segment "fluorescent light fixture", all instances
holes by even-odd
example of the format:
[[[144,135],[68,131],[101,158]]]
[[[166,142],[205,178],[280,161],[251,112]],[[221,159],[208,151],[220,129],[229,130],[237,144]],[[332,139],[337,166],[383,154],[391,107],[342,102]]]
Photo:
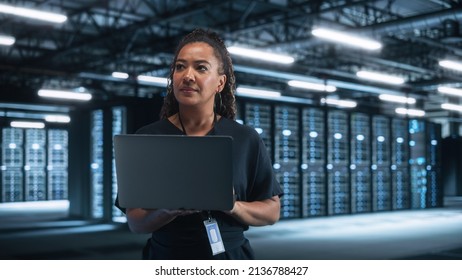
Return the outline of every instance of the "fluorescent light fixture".
[[[43,129],[45,126],[46,125],[42,122],[23,121],[11,121],[10,124],[11,127],[22,128],[32,128]]]
[[[15,38],[11,36],[1,35],[0,36],[0,45],[4,45],[9,46],[13,45],[15,42]]]
[[[159,86],[167,86],[168,82],[168,79],[166,78],[158,77],[143,75],[138,75],[137,78],[138,81],[149,83],[149,84],[153,84]]]
[[[337,88],[336,87],[331,85],[327,85],[316,83],[305,82],[296,80],[290,80],[289,82],[288,80],[288,85],[294,87],[306,89],[311,90],[324,91],[328,92],[332,92],[336,91]]]
[[[80,93],[76,92],[59,90],[41,89],[38,91],[38,95],[42,97],[54,98],[63,99],[69,99],[83,101],[87,101],[91,99],[92,95],[89,93],[84,92]]]
[[[389,84],[399,85],[404,83],[405,82],[403,78],[395,76],[392,76],[380,73],[375,72],[363,71],[359,71],[355,74],[360,78],[376,81]]]
[[[316,28],[312,30],[312,34],[317,37],[332,41],[365,49],[370,50],[376,50],[381,48],[383,46],[377,41],[368,39],[352,35],[346,33],[323,28]]]
[[[440,62],[439,60],[439,65],[442,67],[454,70],[461,71],[462,71],[462,63],[450,60],[441,60]]]
[[[126,79],[130,76],[129,75],[128,73],[120,72],[113,72],[112,75],[112,77],[122,79]]]
[[[442,105],[441,103],[441,108],[447,110],[455,111],[460,112],[462,112],[462,106],[460,105],[453,104],[447,103],[443,103]]]
[[[284,64],[290,64],[294,62],[296,60],[292,57],[287,55],[277,54],[269,52],[266,52],[250,49],[234,46],[230,46],[232,47],[228,47],[228,51],[232,54],[261,60],[273,62]]]
[[[51,22],[56,23],[62,23],[66,21],[68,16],[64,15],[55,13],[47,12],[40,11],[32,9],[17,7],[8,5],[0,4],[0,13],[4,13],[17,16],[31,18],[39,20]]]
[[[416,109],[398,108],[396,108],[395,111],[398,114],[407,115],[412,116],[421,117],[425,116],[425,111]]]
[[[387,94],[380,94],[379,97],[380,100],[391,102],[409,104],[415,104],[416,102],[416,100],[417,99],[408,97],[395,95]]]
[[[277,91],[258,89],[246,87],[237,87],[236,92],[237,95],[253,97],[263,97],[274,98],[281,97],[281,93]]]
[[[438,92],[445,94],[461,97],[462,97],[462,89],[455,88],[449,87],[441,86],[439,87],[438,88]]]
[[[45,119],[47,122],[64,123],[69,123],[71,119],[70,118],[69,116],[65,115],[47,115],[46,114]]]
[[[340,107],[349,108],[353,108],[357,106],[357,102],[350,100],[342,100],[334,98],[322,98],[321,101],[321,103],[335,106]]]

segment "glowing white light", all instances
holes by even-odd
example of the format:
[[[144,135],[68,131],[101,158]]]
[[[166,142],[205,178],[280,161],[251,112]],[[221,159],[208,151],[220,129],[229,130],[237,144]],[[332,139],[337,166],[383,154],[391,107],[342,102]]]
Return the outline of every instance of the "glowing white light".
[[[316,138],[318,135],[319,134],[315,131],[311,131],[309,134],[310,137],[312,138]]]
[[[18,7],[0,4],[0,13],[4,13],[13,15],[41,20],[56,23],[62,23],[66,21],[67,20],[67,16],[55,13],[47,12],[40,11],[32,9]]]
[[[443,61],[439,61],[439,65],[443,67],[448,68],[453,70],[462,71],[462,63],[454,61],[448,60],[441,60]]]
[[[137,78],[138,81],[147,83],[152,84],[158,86],[167,86],[168,84],[168,78],[150,76],[144,75],[138,75]]]
[[[286,129],[282,131],[282,134],[287,137],[291,135],[291,130]]]
[[[34,128],[41,129],[45,127],[45,124],[41,122],[36,122],[18,121],[14,121],[10,122],[10,124],[11,127],[22,128]]]
[[[41,89],[38,91],[38,95],[42,97],[53,98],[63,99],[67,99],[83,101],[87,101],[92,99],[92,95],[90,93],[80,92],[75,92],[69,91],[57,90]]]
[[[396,108],[395,111],[398,114],[408,115],[412,116],[421,117],[425,116],[425,111],[416,109],[398,108]]]
[[[402,96],[387,94],[380,94],[379,97],[380,100],[391,102],[409,104],[414,104],[416,103],[416,99],[414,98]]]
[[[277,91],[267,90],[261,89],[251,88],[240,86],[236,88],[236,94],[239,95],[254,97],[263,97],[276,98],[281,96],[281,93]]]
[[[64,123],[69,123],[71,119],[70,118],[69,116],[63,115],[48,115],[44,117],[47,122]]]
[[[232,46],[228,48],[229,53],[236,55],[247,57],[254,59],[256,59],[273,62],[284,64],[290,64],[294,62],[296,60],[292,57],[287,55],[273,53],[271,52],[267,52],[251,49],[234,46]]]
[[[130,76],[129,75],[128,73],[120,72],[112,72],[112,77],[120,79],[126,79]]]
[[[11,36],[0,35],[0,45],[4,45],[9,46],[13,45],[15,42],[15,38]]]
[[[336,42],[361,48],[369,50],[376,50],[382,47],[381,43],[370,39],[359,37],[355,35],[324,28],[317,28],[312,30],[312,34],[317,37]]]
[[[292,80],[288,81],[288,83],[289,86],[294,87],[311,90],[322,91],[330,92],[334,92],[338,89],[336,87],[331,85],[327,85],[316,83],[305,82],[303,81]]]

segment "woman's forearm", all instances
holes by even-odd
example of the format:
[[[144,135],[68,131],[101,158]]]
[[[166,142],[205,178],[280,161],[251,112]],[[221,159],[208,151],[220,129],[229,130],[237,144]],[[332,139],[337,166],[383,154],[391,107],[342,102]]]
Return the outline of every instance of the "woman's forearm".
[[[230,212],[230,214],[243,223],[252,226],[259,226],[270,225],[275,223],[279,220],[280,214],[280,201],[278,196],[271,197],[273,198],[260,201],[247,202],[241,201],[236,201],[234,207]]]
[[[155,231],[172,221],[179,215],[179,211],[174,210],[158,209],[128,208],[126,212],[127,220],[129,227],[132,232],[139,233],[150,233]]]

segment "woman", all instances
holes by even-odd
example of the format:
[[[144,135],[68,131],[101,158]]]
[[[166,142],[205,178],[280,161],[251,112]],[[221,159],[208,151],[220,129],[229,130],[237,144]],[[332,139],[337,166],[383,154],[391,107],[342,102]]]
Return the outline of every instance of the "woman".
[[[280,206],[279,196],[283,193],[273,174],[271,163],[263,143],[254,129],[234,122],[236,110],[234,94],[235,80],[231,59],[224,43],[215,33],[198,29],[184,37],[178,47],[171,67],[169,83],[161,114],[161,120],[143,127],[136,132],[140,134],[171,134],[196,136],[213,135],[228,135],[233,137],[233,148],[234,152],[233,172],[234,188],[236,199],[233,209],[228,212],[213,211],[209,212],[186,210],[149,209],[134,208],[126,209],[128,224],[132,231],[138,233],[152,233],[143,253],[144,258],[153,259],[253,259],[254,255],[249,243],[243,233],[250,226],[260,226],[273,224],[279,220]],[[221,234],[225,251],[213,251],[209,242],[203,220],[215,220]]]

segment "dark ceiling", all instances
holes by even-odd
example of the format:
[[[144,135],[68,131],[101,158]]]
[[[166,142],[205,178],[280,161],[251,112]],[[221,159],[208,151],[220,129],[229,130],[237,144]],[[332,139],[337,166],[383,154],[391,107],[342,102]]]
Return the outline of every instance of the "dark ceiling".
[[[133,78],[121,81],[110,77],[113,71],[127,72],[134,78],[140,73],[166,77],[174,49],[180,37],[197,27],[212,29],[222,34],[228,45],[238,44],[266,50],[294,55],[297,61],[288,67],[233,56],[238,83],[281,90],[285,95],[306,98],[315,104],[323,94],[289,88],[286,82],[291,76],[322,80],[337,86],[336,95],[341,98],[355,99],[362,108],[388,113],[397,105],[384,103],[378,100],[378,94],[386,92],[408,95],[417,99],[416,108],[424,109],[429,119],[460,122],[460,115],[441,110],[440,104],[449,101],[459,103],[460,99],[441,95],[436,89],[439,84],[462,84],[462,74],[439,67],[438,61],[447,58],[462,59],[462,37],[458,31],[462,17],[462,3],[458,0],[318,1],[280,0],[257,1],[223,0],[187,1],[121,0],[117,1],[61,0],[9,0],[0,3],[67,14],[66,23],[57,24],[22,18],[0,13],[0,34],[15,36],[16,42],[11,47],[0,46],[0,101],[15,102],[35,99],[36,91],[42,87],[85,87],[99,98],[107,100],[119,96],[137,96],[144,97],[163,91],[162,88],[140,84]],[[316,25],[347,31],[380,41],[384,45],[380,51],[365,51],[321,40],[312,36],[311,31]],[[354,73],[361,69],[380,71],[401,76],[407,81],[404,85],[392,86],[359,80]]]

